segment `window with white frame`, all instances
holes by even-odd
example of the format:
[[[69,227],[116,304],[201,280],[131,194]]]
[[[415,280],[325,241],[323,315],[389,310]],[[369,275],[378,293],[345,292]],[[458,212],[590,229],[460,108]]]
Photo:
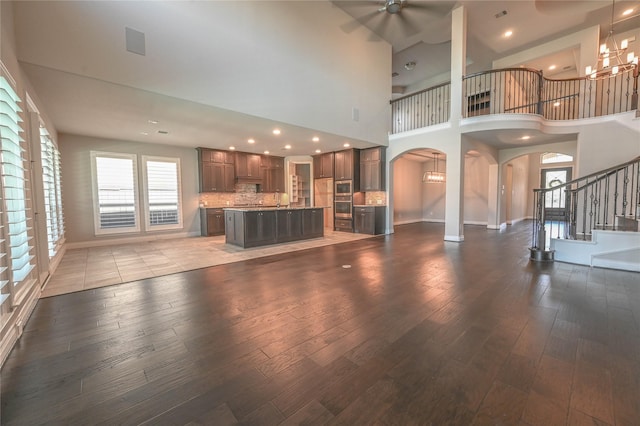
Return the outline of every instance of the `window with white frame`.
[[[44,203],[46,218],[48,249],[49,257],[53,258],[56,254],[64,238],[64,223],[61,199],[60,166],[60,157],[59,152],[53,142],[49,133],[41,122],[40,127],[41,161],[42,163],[42,174],[44,198]]]
[[[32,273],[35,267],[35,259],[33,243],[33,213],[31,206],[29,177],[29,152],[22,135],[20,99],[4,70],[0,69],[0,149],[1,159],[0,172],[2,176],[0,187],[0,194],[2,211],[0,217],[0,303],[3,321],[11,305],[21,303],[15,298],[18,293],[24,295],[23,289],[27,289],[36,283]]]
[[[142,156],[144,191],[145,223],[147,230],[174,229],[182,227],[180,179],[180,160],[176,158]]]
[[[95,232],[97,235],[114,233],[139,232],[139,213],[137,167],[137,156],[133,154],[110,153],[91,151]]]
[[[549,152],[541,154],[541,164],[549,164],[567,162],[573,162],[573,157],[565,154],[552,152]]]

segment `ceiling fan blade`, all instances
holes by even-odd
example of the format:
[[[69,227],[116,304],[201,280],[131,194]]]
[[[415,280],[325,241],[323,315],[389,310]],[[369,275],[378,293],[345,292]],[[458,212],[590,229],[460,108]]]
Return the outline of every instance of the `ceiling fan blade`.
[[[420,32],[422,28],[417,24],[407,15],[411,14],[398,13],[396,17],[400,22],[403,35],[406,39]]]
[[[354,31],[358,28],[362,26],[367,26],[367,23],[374,17],[379,15],[379,12],[373,11],[361,16],[358,18],[348,22],[340,26],[343,31],[348,34]]]
[[[456,2],[434,1],[422,1],[413,0],[407,1],[402,10],[414,11],[418,11],[431,16],[435,18],[441,18],[447,15],[452,9]]]
[[[385,13],[385,14],[380,15],[382,19],[381,19],[379,23],[371,28],[372,33],[368,40],[372,41],[380,41],[380,39],[384,38],[383,36],[386,32],[393,16]]]

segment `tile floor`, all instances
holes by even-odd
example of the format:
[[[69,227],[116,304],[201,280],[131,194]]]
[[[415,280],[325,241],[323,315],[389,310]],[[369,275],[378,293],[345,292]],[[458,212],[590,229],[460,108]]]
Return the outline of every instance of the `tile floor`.
[[[351,241],[371,237],[371,235],[355,234],[325,230],[325,237],[297,242],[245,249],[225,244],[224,236],[184,238],[80,249],[67,250],[57,269],[44,288],[41,297],[47,297],[175,273],[260,257]]]

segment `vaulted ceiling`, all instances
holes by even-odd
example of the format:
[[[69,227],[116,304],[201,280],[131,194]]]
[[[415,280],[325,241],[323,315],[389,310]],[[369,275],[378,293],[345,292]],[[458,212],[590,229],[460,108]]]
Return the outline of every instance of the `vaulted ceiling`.
[[[341,149],[345,141],[362,148],[383,142],[364,133],[359,137],[345,137],[346,131],[319,131],[307,117],[319,116],[330,110],[324,105],[311,112],[296,111],[296,105],[289,105],[289,112],[301,118],[294,124],[269,115],[269,103],[284,101],[264,97],[257,85],[254,99],[233,99],[234,87],[256,84],[251,78],[273,62],[278,55],[287,55],[286,39],[295,42],[295,26],[309,24],[295,22],[273,32],[273,41],[263,40],[268,49],[256,49],[255,41],[245,37],[240,29],[249,24],[260,25],[261,14],[278,12],[285,23],[287,7],[303,13],[306,1],[209,2],[166,1],[118,2],[73,1],[13,2],[13,8],[18,60],[59,131],[98,137],[187,146],[236,147],[253,153],[268,150],[277,155],[307,155],[313,153],[312,136],[319,136],[324,151]],[[337,31],[342,38],[365,31],[371,44],[387,43],[392,46],[393,61],[383,65],[383,72],[399,74],[387,80],[390,86],[416,87],[422,81],[448,74],[450,65],[451,9],[463,3],[468,11],[467,52],[467,73],[489,69],[493,60],[543,42],[599,23],[605,32],[609,27],[612,9],[610,1],[485,1],[481,0],[451,1],[405,0],[400,13],[392,15],[383,10],[384,1],[332,1],[335,28],[318,28],[318,37],[327,37],[327,31]],[[125,26],[132,21],[144,24],[148,37],[154,37],[162,51],[154,57],[153,72],[140,73],[141,68],[134,66],[139,56],[114,49],[114,37],[121,37]],[[619,1],[615,3],[616,32],[640,27],[638,1]],[[574,52],[568,51],[527,64],[542,70],[550,60],[559,63],[559,72],[576,71]],[[280,127],[288,140],[309,142],[290,151],[283,150],[284,139],[270,133],[274,127]],[[282,75],[315,76],[303,67],[310,57],[300,56],[297,70],[282,70]],[[225,10],[242,7],[245,13],[243,21],[225,18]],[[274,93],[292,90],[285,77],[281,78]],[[635,8],[634,14],[622,19],[617,17],[626,8]],[[249,137],[260,138],[260,146],[246,146]],[[215,85],[223,76],[235,85]],[[374,125],[386,125],[388,117],[381,115]],[[502,37],[507,28],[514,32],[511,38]],[[407,62],[416,62],[412,70],[404,69]],[[127,53],[128,64],[117,59]]]

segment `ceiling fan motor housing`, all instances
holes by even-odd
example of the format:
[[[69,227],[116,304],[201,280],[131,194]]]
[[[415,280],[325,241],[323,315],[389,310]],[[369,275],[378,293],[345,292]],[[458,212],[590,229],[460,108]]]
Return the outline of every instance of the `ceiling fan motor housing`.
[[[384,9],[385,9],[387,13],[394,14],[399,13],[403,6],[404,0],[387,0]]]

